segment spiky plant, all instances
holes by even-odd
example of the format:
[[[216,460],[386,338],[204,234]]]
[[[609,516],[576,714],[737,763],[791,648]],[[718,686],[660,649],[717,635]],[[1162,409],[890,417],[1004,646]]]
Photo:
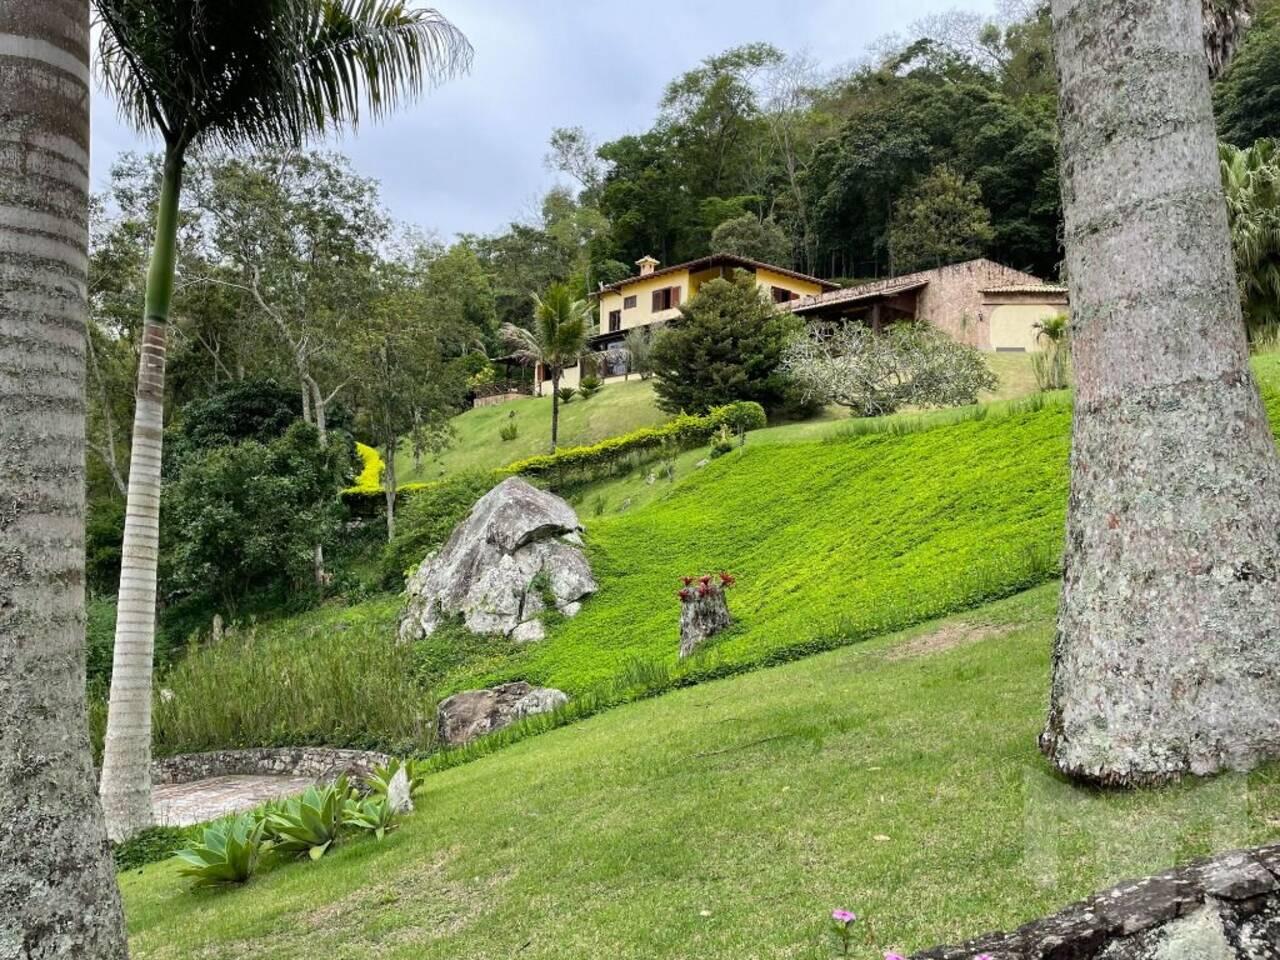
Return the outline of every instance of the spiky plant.
[[[565,369],[580,361],[589,351],[588,343],[591,327],[589,306],[586,301],[575,299],[567,285],[554,285],[542,296],[534,295],[534,328],[530,330],[507,323],[500,333],[520,362],[543,365],[552,385],[552,425],[550,450],[555,452],[558,442],[559,407],[561,402],[560,381]]]
[[[167,328],[176,264],[176,238],[184,161],[189,149],[198,144],[259,147],[301,143],[307,138],[381,117],[433,85],[468,68],[472,50],[465,37],[434,9],[411,9],[405,0],[95,0],[98,31],[98,73],[126,120],[140,130],[158,133],[165,147],[155,238],[146,293],[144,336],[139,367],[113,675],[101,789],[110,834],[117,841],[148,825],[151,819],[149,774],[151,671],[154,638],[162,424]]]

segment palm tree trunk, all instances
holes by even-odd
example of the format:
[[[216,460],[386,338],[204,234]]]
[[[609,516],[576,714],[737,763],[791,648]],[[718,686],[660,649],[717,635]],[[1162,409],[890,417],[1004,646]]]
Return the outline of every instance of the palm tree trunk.
[[[144,337],[139,367],[122,559],[108,719],[100,789],[111,839],[124,839],[152,824],[150,765],[151,761],[151,688],[155,632],[166,340],[176,261],[176,240],[183,163],[180,150],[166,153],[153,252],[146,294]]]
[[[1062,88],[1060,109],[1068,275],[1071,285],[1076,391],[1064,585],[1054,657],[1050,712],[1040,745],[1067,775],[1102,784],[1130,785],[1249,767],[1280,752],[1280,536],[1280,461],[1250,368],[1227,227],[1198,0],[1053,0],[1054,36]]]
[[[559,394],[559,387],[561,372],[557,367],[553,372],[552,378],[553,388],[552,398],[553,402],[553,411],[550,444],[550,452],[555,453],[558,443],[558,428],[560,399]]]
[[[0,721],[0,955],[26,958],[80,957],[121,960],[127,955],[121,907],[100,807],[95,795],[85,707],[84,511],[86,295],[89,156],[89,13],[87,0],[0,0],[0,141],[0,375]]]

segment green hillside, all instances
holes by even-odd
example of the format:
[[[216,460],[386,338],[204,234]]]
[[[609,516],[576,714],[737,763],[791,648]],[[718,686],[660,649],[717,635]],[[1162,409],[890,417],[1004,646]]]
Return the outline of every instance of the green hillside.
[[[854,909],[862,918],[855,956],[869,960],[1016,924],[1123,878],[1146,874],[1186,858],[1274,838],[1280,816],[1280,768],[1157,791],[1118,793],[1071,788],[1052,775],[1034,747],[1045,709],[1056,585],[1050,585],[937,625],[620,708],[429,778],[417,812],[383,842],[353,842],[317,862],[286,865],[235,891],[191,893],[171,862],[121,876],[135,960],[312,960],[432,960],[593,960],[827,958],[823,921],[834,907]]]

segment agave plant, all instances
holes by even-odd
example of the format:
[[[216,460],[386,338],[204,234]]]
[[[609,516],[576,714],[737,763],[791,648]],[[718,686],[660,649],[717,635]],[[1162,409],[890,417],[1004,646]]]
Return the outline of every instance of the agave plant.
[[[387,763],[376,766],[365,782],[371,792],[376,795],[387,796],[392,782],[396,775],[401,769],[405,770],[409,791],[411,795],[421,789],[425,781],[426,770],[425,765],[412,759],[403,759],[393,757]]]
[[[263,813],[263,822],[266,833],[272,838],[275,848],[286,853],[306,854],[313,860],[319,860],[337,840],[343,823],[347,803],[353,795],[347,777],[343,776],[333,783],[322,787],[312,786],[299,796],[288,798]]]
[[[343,821],[344,825],[355,829],[374,833],[379,841],[398,825],[398,816],[391,801],[385,796],[372,796],[364,799],[350,798],[345,805]]]
[[[246,883],[256,872],[263,857],[272,846],[265,838],[265,826],[263,821],[251,815],[242,815],[211,824],[204,832],[202,841],[180,851],[175,855],[186,864],[180,871],[182,875],[194,878],[194,886],[208,886]]]

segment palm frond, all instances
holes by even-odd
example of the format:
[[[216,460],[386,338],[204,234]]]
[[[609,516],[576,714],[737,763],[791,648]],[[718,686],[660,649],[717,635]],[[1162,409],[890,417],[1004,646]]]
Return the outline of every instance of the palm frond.
[[[306,116],[311,132],[320,133],[333,126],[359,124],[363,100],[371,117],[377,119],[431,87],[470,70],[474,50],[463,33],[434,9],[410,9],[403,0],[327,0],[314,4],[312,16],[295,70],[297,77],[295,109]]]

